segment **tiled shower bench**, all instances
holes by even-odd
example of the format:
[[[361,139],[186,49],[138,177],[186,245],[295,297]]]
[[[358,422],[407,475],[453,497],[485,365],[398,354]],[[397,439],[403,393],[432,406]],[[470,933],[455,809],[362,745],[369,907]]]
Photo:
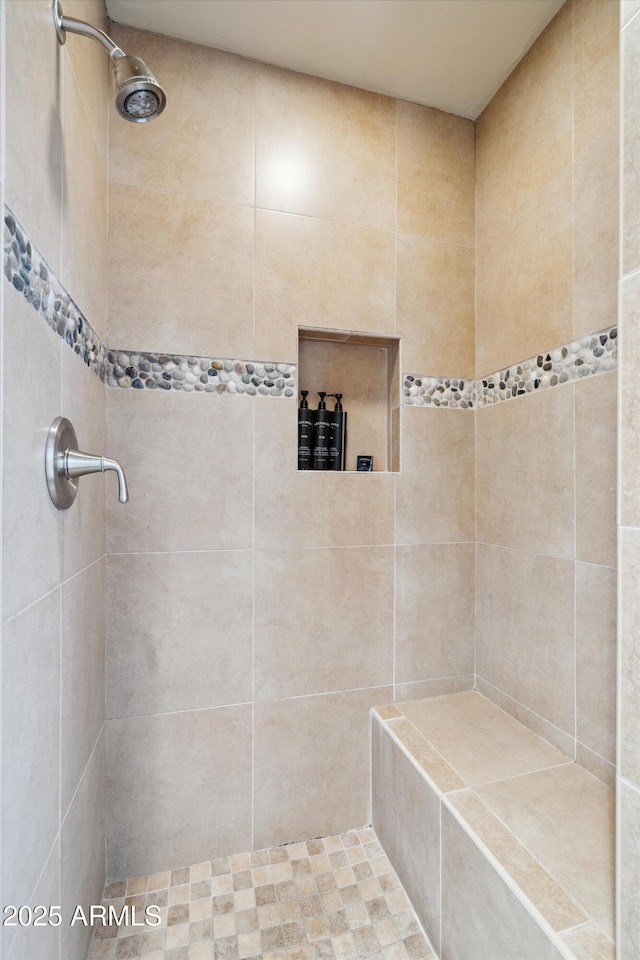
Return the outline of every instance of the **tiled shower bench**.
[[[477,692],[470,691],[373,709],[372,714],[372,819],[378,836],[407,893],[437,955],[444,960],[614,960],[614,795],[611,789]]]

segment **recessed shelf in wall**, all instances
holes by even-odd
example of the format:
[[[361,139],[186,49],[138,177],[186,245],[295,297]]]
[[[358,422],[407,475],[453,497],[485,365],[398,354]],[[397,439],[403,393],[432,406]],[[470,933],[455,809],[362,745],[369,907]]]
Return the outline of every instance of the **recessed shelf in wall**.
[[[341,393],[343,406],[348,416],[347,430],[346,472],[355,472],[357,455],[373,455],[373,472],[398,472],[400,468],[400,411],[401,391],[400,338],[351,331],[299,326],[298,355],[298,388],[309,391],[309,407],[315,410],[318,404],[318,392]],[[327,409],[333,409],[334,401],[327,400]]]

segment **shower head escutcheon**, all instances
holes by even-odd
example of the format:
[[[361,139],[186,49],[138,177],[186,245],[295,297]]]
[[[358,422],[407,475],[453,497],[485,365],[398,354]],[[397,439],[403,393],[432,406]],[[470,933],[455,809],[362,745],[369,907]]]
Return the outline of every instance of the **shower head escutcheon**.
[[[53,0],[52,5],[54,23],[59,44],[65,44],[67,32],[92,38],[102,44],[108,52],[112,62],[114,83],[116,95],[116,108],[121,117],[131,122],[142,123],[150,121],[161,114],[166,104],[166,97],[163,88],[141,58],[126,55],[106,33],[91,24],[64,15],[60,0]]]

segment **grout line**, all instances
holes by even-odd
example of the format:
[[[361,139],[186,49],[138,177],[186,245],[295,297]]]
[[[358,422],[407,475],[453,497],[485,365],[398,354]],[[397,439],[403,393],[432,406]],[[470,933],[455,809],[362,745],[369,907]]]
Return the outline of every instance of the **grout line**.
[[[501,550],[508,550],[512,552],[541,558],[568,562],[601,569],[613,570],[617,570],[617,567],[574,558],[574,557],[543,553],[536,551],[507,545],[479,539],[478,545]]]
[[[107,557],[107,553],[103,553],[85,567],[58,583],[52,588],[46,592],[4,621],[2,625],[4,628],[32,609],[44,600],[48,598],[59,589],[66,586],[86,572],[92,567]]]
[[[539,714],[530,707],[513,697],[484,677],[480,676],[477,678],[489,687],[501,694],[508,701],[521,707],[528,713],[540,720],[547,726],[552,728],[560,733],[563,737],[573,741],[575,738],[551,721]],[[478,692],[513,719],[525,726],[527,726],[525,722],[520,720],[494,700],[479,690]],[[563,752],[561,749],[553,744],[535,730],[530,727],[528,727],[531,731],[561,753]]]
[[[400,543],[390,542],[332,545],[290,546],[278,544],[278,552],[284,552],[325,550],[384,549],[397,547],[410,549],[416,547],[447,547],[461,545],[474,545],[473,539],[463,541],[442,541],[430,543]],[[273,548],[256,546],[256,547],[248,546],[244,547],[224,547],[209,549],[179,550],[161,550],[118,552],[112,552],[102,555],[109,557],[158,556],[205,554],[216,555],[222,553],[249,553],[253,549],[259,554],[273,554]]]

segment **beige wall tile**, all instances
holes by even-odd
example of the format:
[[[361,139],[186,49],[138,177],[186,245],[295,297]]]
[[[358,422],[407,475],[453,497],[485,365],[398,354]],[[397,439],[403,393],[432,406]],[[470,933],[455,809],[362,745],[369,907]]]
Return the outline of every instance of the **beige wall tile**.
[[[459,812],[469,828],[485,846],[548,923],[554,931],[561,931],[585,923],[588,919],[586,915],[572,899],[489,808],[474,790],[461,790],[448,796],[446,802]]]
[[[469,674],[456,677],[442,678],[396,684],[394,700],[400,702],[415,699],[423,699],[429,697],[455,693],[473,689],[474,685],[474,674]]]
[[[396,183],[395,144],[395,101],[391,98],[309,76],[258,64],[256,80],[256,203],[258,207],[354,223],[385,230],[395,230]]]
[[[482,409],[477,414],[476,494],[477,498],[477,533],[480,541],[565,557],[574,557],[574,451],[573,446],[574,422],[574,389],[571,384]]]
[[[438,795],[376,718],[372,717],[371,737],[372,791],[372,823],[378,838],[391,862],[432,944],[438,951],[440,932],[440,804]]]
[[[636,93],[640,80],[640,18],[636,17],[626,27],[621,35],[622,65],[623,76],[622,87],[623,91],[622,116],[623,120],[622,141],[623,158],[622,171],[624,182],[622,205],[622,275],[640,267],[640,224],[637,212],[640,201],[640,169],[637,164],[636,159],[640,150],[640,106]]]
[[[105,560],[103,557],[61,587],[62,612],[61,617],[61,809],[62,818],[67,811],[103,725],[105,709]]]
[[[427,409],[407,407],[403,408],[402,458],[402,475],[397,479],[396,539],[397,543],[433,543],[453,541],[469,541],[475,539],[474,435],[474,417],[460,410]]]
[[[541,350],[567,343],[573,335],[572,170],[568,168],[547,183],[510,217],[500,218],[492,208],[492,218],[488,224],[479,221],[477,236],[476,277],[476,372],[480,376],[535,355]],[[483,199],[478,198],[478,210],[482,209]]]
[[[108,549],[110,553],[164,550],[202,550],[251,547],[253,427],[254,404],[249,397],[158,395],[113,389],[108,391],[108,455],[119,461],[127,474],[130,496],[128,505],[119,504],[115,492],[115,479],[107,489]]]
[[[640,719],[640,692],[638,688],[638,678],[640,674],[640,648],[638,642],[640,631],[640,606],[637,601],[640,594],[640,529],[622,527],[620,531],[620,594],[621,598],[619,636],[619,654],[621,666],[618,694],[620,723],[618,753],[618,774],[626,778],[636,785],[640,785],[640,745],[638,734]]]
[[[110,234],[109,245],[109,342],[111,347],[126,347],[153,351],[242,358],[253,358],[253,255],[254,213],[251,207],[205,201],[113,184],[109,199]],[[144,262],[144,271],[136,268],[140,257]]]
[[[108,721],[106,728],[108,782],[107,787],[107,879],[115,879],[143,875],[251,849],[251,705],[237,706]]]
[[[111,105],[110,110],[110,181],[200,199],[246,204],[253,204],[254,151],[255,63],[235,55],[151,33],[113,25],[111,34],[127,53],[142,57],[167,92],[167,105],[161,117],[142,127],[122,120]]]
[[[255,627],[255,699],[271,699],[390,684],[393,679],[394,558],[392,546],[295,550],[258,550],[255,559],[255,603],[257,613]]]
[[[98,152],[90,123],[70,64],[66,59],[63,64],[64,112],[63,146],[64,160],[62,191],[63,216],[62,221],[62,265],[60,278],[73,298],[102,338],[106,340],[107,318],[107,181],[105,160]]]
[[[68,349],[22,296],[6,283],[4,289],[3,398],[3,553],[10,561],[3,564],[3,619],[8,619],[55,587],[61,580],[61,517],[48,496],[44,472],[44,453],[48,428],[58,414],[61,393],[60,354],[63,349]],[[24,377],[24,360],[28,350],[30,364],[39,371],[39,376],[31,378]]]
[[[59,825],[60,749],[60,592],[55,590],[3,627],[3,684],[2,729],[3,775],[2,810],[3,840],[2,875],[3,895],[9,904],[29,904],[31,895],[57,834]]]
[[[409,545],[396,547],[396,627],[395,634],[396,682],[455,676],[474,672],[474,635],[475,543],[461,544]]]
[[[618,945],[618,957],[633,957],[640,949],[640,905],[637,894],[640,883],[640,792],[620,778],[617,785],[619,797],[619,825],[620,845],[625,854],[621,859],[618,893],[620,900],[620,923]]]
[[[52,23],[51,4],[46,0],[12,0],[5,4],[6,62],[5,129],[6,133],[5,200],[25,227],[53,270],[59,272],[61,263],[62,116],[62,76],[65,54],[55,40]],[[30,67],[25,66],[27,56]]]
[[[574,0],[574,73],[573,100],[574,150],[576,156],[580,156],[587,145],[598,139],[604,127],[612,123],[617,127],[619,108],[619,39],[620,3],[616,0]]]
[[[616,566],[616,503],[617,457],[616,453],[617,431],[617,372],[580,381],[575,387],[576,443],[575,457],[576,509],[576,555],[578,559],[593,563]]]
[[[587,147],[574,165],[574,337],[580,337],[616,323],[617,314],[617,289],[619,254],[619,184],[618,131],[617,124],[610,122],[601,136]],[[604,8],[610,4],[610,0],[597,0]]]
[[[559,960],[561,954],[487,858],[456,820],[451,812],[443,806],[442,813],[442,937],[441,954],[444,959],[473,960],[479,956],[490,957],[494,960],[511,960],[516,956],[525,960]],[[462,902],[465,910],[459,909]]]
[[[474,688],[484,696],[522,724],[530,729],[568,757],[573,757],[576,753],[576,743],[574,734],[565,732],[497,687],[487,681],[480,675],[476,673]]]
[[[61,926],[61,955],[67,957],[86,956],[93,933],[92,927],[77,923],[71,926],[70,920],[77,905],[82,905],[88,917],[91,904],[101,904],[105,873],[105,778],[106,774],[104,733],[101,733],[65,820],[61,826],[60,841],[60,884],[62,909],[65,920]]]
[[[573,4],[567,3],[561,9],[503,85],[477,121],[476,176],[476,194],[478,225],[482,232],[510,217],[532,199],[572,162],[572,50]]]
[[[476,586],[477,593],[476,618],[477,674],[572,736],[575,728],[574,697],[575,672],[574,657],[574,562],[478,544]]]
[[[592,922],[577,929],[564,934],[561,938],[562,943],[569,948],[570,954],[578,960],[588,960],[592,957],[598,957],[598,960],[615,960],[615,945],[604,936],[597,925]]]
[[[453,768],[467,784],[472,785],[489,782],[507,777],[516,777],[531,771],[568,762],[565,756],[517,722],[498,707],[474,691],[469,691],[443,697],[417,701],[410,701],[399,705],[401,710]]]
[[[615,788],[616,767],[614,762],[608,760],[578,741],[576,744],[576,762],[586,770],[607,785],[611,789]]]
[[[106,480],[103,474],[95,474],[81,481],[73,508],[61,514],[62,538],[62,575],[66,580],[105,554],[106,526]],[[62,346],[62,407],[59,414],[68,418],[74,425],[80,449],[94,455],[106,454],[106,403],[105,386],[91,370],[66,346]]]
[[[259,402],[255,404],[256,427],[255,492],[255,546],[270,549],[276,541],[281,547],[316,547],[379,544],[392,544],[394,539],[393,505],[395,477],[383,474],[297,471],[297,411],[294,402]]]
[[[621,391],[625,403],[621,405],[619,429],[620,460],[619,521],[623,525],[640,526],[640,475],[636,466],[640,460],[640,386],[637,378],[640,367],[640,340],[634,333],[640,320],[640,273],[621,282],[621,350],[619,375]]]
[[[254,819],[254,847],[260,848],[308,837],[331,835],[368,820],[369,709],[376,704],[390,702],[392,691],[388,686],[369,690],[363,690],[255,704],[254,782],[255,786]]]
[[[310,408],[317,408],[319,391],[343,392],[342,403],[347,415],[347,439],[346,470],[356,470],[358,454],[371,453],[375,470],[389,470],[393,467],[388,461],[388,445],[390,429],[387,398],[388,386],[388,349],[380,346],[301,339],[299,346],[298,382],[300,389],[308,389]],[[329,409],[333,408],[334,401],[329,399]]]
[[[609,937],[613,936],[614,914],[614,871],[615,795],[609,788],[574,763],[478,788],[479,795],[563,887],[600,925]]]
[[[107,606],[109,610],[107,645],[107,716],[113,718],[200,708],[244,702],[252,699],[252,629],[253,625],[252,560],[251,551],[218,551],[212,552],[137,554],[108,557]]]
[[[470,246],[474,244],[474,205],[475,131],[473,122],[436,110],[404,101],[397,101],[397,127],[398,231],[404,233]]]
[[[394,234],[346,224],[259,210],[256,214],[256,356],[295,362],[297,351],[297,327],[300,323],[334,329],[348,329],[381,334],[395,334],[395,245]]]
[[[624,26],[640,9],[640,0],[622,0],[621,9],[621,24]]]
[[[576,563],[576,682],[577,738],[585,745],[611,762],[615,762],[616,746],[616,570],[589,564]]]
[[[105,172],[107,168],[108,136],[108,105],[111,98],[110,85],[110,61],[98,43],[87,43],[85,38],[68,32],[65,48],[74,73],[85,109]],[[102,0],[65,0],[63,9],[66,16],[86,21],[108,33],[109,29],[105,6]]]
[[[397,332],[405,337],[403,357],[404,370],[444,376],[474,377],[474,252],[471,248],[418,237],[399,235],[397,242]]]

